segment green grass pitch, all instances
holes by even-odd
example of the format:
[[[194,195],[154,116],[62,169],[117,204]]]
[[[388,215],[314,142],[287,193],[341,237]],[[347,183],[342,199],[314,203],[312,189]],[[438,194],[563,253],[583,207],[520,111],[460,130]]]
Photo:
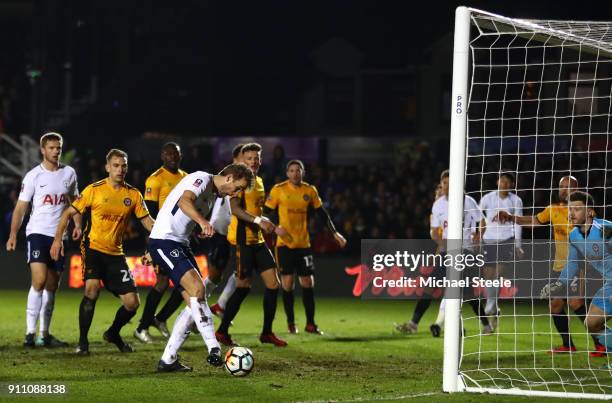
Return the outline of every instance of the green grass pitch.
[[[414,301],[363,301],[359,299],[338,299],[318,298],[317,303],[317,317],[319,325],[326,332],[323,337],[307,334],[291,335],[286,334],[284,311],[279,300],[275,331],[290,342],[286,349],[259,344],[257,338],[262,320],[261,297],[254,295],[247,298],[230,331],[239,343],[252,349],[255,359],[255,370],[246,378],[233,378],[222,369],[209,367],[205,362],[205,350],[200,335],[191,335],[181,353],[184,361],[195,368],[191,374],[156,374],[155,369],[166,342],[151,328],[156,344],[141,345],[131,336],[141,312],[122,331],[122,336],[137,348],[134,354],[120,354],[115,347],[102,341],[102,333],[111,322],[120,302],[104,291],[97,304],[94,320],[90,333],[91,357],[77,357],[73,352],[78,335],[78,308],[81,292],[61,290],[58,294],[51,330],[54,335],[71,343],[68,349],[25,349],[21,346],[24,331],[26,291],[2,291],[0,313],[2,323],[0,335],[0,400],[19,401],[27,397],[9,396],[6,385],[15,383],[46,384],[65,384],[69,393],[61,398],[70,401],[173,401],[237,401],[429,401],[519,401],[528,399],[521,397],[488,396],[464,393],[449,395],[441,392],[442,374],[443,338],[432,339],[427,328],[437,313],[437,304],[433,305],[421,322],[420,333],[409,336],[395,334],[392,329],[393,322],[403,321],[411,316]],[[530,350],[533,346],[533,338],[502,335],[489,338],[483,346],[504,346],[506,342]],[[514,326],[527,328],[533,324],[530,317],[517,317],[505,331],[514,331]],[[296,303],[296,319],[303,329],[303,311],[298,297]],[[466,324],[467,334],[477,335],[477,323],[469,320]],[[38,396],[37,400],[57,400],[57,396]],[[525,366],[533,365],[532,356],[526,354]],[[569,365],[566,358],[558,358],[558,365]],[[547,346],[549,338],[542,336],[541,346]],[[574,358],[573,366],[587,365]],[[550,358],[543,352],[543,360]]]

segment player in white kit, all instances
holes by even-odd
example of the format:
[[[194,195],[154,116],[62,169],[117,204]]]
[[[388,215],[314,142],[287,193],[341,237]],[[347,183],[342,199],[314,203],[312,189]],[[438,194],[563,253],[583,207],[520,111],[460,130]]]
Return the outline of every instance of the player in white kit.
[[[501,172],[497,181],[498,190],[487,193],[480,201],[480,208],[484,215],[481,221],[481,235],[483,243],[483,251],[487,266],[484,274],[487,279],[497,279],[503,270],[504,265],[511,263],[517,258],[521,258],[524,254],[521,247],[522,226],[511,222],[500,222],[498,214],[502,211],[515,216],[522,216],[523,203],[520,197],[510,191],[514,186],[515,179],[513,174],[506,172]],[[499,291],[498,287],[487,287],[487,303],[485,309],[486,314],[492,317],[491,325],[494,329],[497,324],[497,319],[500,313],[497,302]]]
[[[30,204],[32,208],[26,230],[27,261],[30,267],[32,282],[28,295],[26,313],[26,336],[23,344],[26,348],[38,345],[49,347],[66,347],[67,343],[60,341],[48,332],[54,307],[55,295],[64,266],[64,258],[57,261],[51,259],[50,250],[59,220],[64,210],[78,195],[77,179],[76,172],[72,167],[60,164],[63,141],[61,134],[51,132],[43,135],[40,139],[40,147],[43,158],[42,163],[30,170],[23,179],[21,190],[13,212],[10,235],[6,245],[7,251],[15,250],[17,242],[17,235]],[[71,237],[75,240],[81,237],[81,215],[74,217],[75,227]],[[40,337],[35,341],[36,326],[38,320]]]
[[[187,304],[186,308],[180,312],[174,324],[172,332],[157,368],[159,372],[176,372],[190,371],[192,369],[180,363],[177,357],[177,352],[190,333],[189,330],[194,322],[208,349],[207,362],[214,366],[222,365],[220,346],[214,334],[213,319],[206,300],[206,290],[197,265],[189,246],[189,238],[197,223],[201,228],[201,232],[198,236],[208,238],[214,234],[213,226],[204,218],[210,213],[217,197],[234,196],[251,185],[254,175],[249,168],[241,164],[231,164],[223,169],[217,176],[200,171],[188,175],[180,181],[170,193],[158,214],[148,242],[148,250],[154,263],[171,278],[175,286],[179,288]]]

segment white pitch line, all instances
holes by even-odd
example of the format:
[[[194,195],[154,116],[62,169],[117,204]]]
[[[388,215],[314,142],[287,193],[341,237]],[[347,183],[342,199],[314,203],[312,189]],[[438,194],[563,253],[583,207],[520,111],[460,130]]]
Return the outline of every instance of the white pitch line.
[[[360,398],[345,400],[322,400],[302,401],[298,401],[295,403],[348,403],[352,402],[373,401],[389,401],[396,400],[409,399],[436,395],[443,394],[440,392],[424,392],[424,393],[405,395],[398,396],[380,397],[376,397]]]

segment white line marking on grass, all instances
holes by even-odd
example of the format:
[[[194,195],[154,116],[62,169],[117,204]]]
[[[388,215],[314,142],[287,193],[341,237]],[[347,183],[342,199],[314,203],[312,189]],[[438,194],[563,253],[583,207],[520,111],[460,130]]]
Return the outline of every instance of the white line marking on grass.
[[[413,394],[397,396],[379,397],[375,397],[359,398],[344,400],[338,400],[328,399],[322,400],[302,401],[298,401],[295,403],[348,403],[352,402],[373,401],[387,401],[408,399],[431,396],[442,394],[442,392],[425,392],[423,393]]]

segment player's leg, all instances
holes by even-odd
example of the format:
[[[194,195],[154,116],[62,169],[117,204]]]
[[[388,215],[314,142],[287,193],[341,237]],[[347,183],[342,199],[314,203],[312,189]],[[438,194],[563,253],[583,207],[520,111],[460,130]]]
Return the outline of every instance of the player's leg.
[[[590,303],[583,297],[579,298],[572,298],[568,299],[568,304],[574,313],[579,319],[580,323],[585,324],[586,316],[587,313],[586,308]],[[592,357],[602,357],[606,355],[606,348],[600,343],[599,338],[595,334],[591,334],[595,346],[595,350],[590,352],[589,355]]]
[[[264,316],[264,320],[261,334],[259,339],[263,343],[269,343],[279,347],[283,347],[287,345],[285,341],[277,337],[273,332],[272,327],[276,311],[278,291],[280,284],[276,267],[273,260],[272,255],[268,248],[264,245],[263,247],[272,261],[272,265],[260,273],[262,279],[265,287],[263,302]],[[262,257],[267,254],[260,249],[259,253],[261,257],[258,261],[259,265],[267,263],[267,258]],[[266,266],[258,266],[262,267]]]
[[[218,328],[216,334],[218,340],[225,345],[233,345],[234,343],[228,331],[232,321],[238,312],[242,303],[249,293],[251,288],[253,270],[256,264],[253,251],[253,246],[246,246],[232,245],[230,248],[230,261],[234,265],[235,277],[236,288],[228,300],[223,314],[221,323]]]
[[[31,234],[26,238],[27,252],[26,258],[30,268],[31,278],[31,286],[28,293],[26,308],[26,335],[23,343],[24,347],[34,347],[35,343],[36,325],[38,321],[42,304],[42,299],[44,287],[46,283],[47,269],[47,262],[42,253],[45,249],[42,241],[44,236],[37,234]]]
[[[295,325],[294,302],[294,283],[295,276],[293,273],[289,274],[282,273],[281,277],[282,287],[282,293],[284,310],[287,318],[288,333],[292,334],[297,334],[298,330]]]
[[[157,372],[188,372],[193,369],[181,363],[178,359],[178,352],[183,344],[190,334],[190,330],[194,322],[189,306],[186,306],[178,315],[174,323],[172,331],[157,368]]]
[[[223,290],[216,303],[211,308],[214,314],[220,317],[222,317],[227,306],[229,300],[235,291],[237,287],[237,279],[235,274],[231,273],[227,280],[226,284]]]
[[[116,312],[113,322],[104,334],[104,340],[108,342],[116,345],[120,352],[127,353],[135,351],[130,344],[124,342],[120,334],[121,329],[136,315],[140,302],[138,293],[134,290],[132,291],[117,293],[122,303]]]
[[[40,337],[37,343],[46,347],[67,347],[68,343],[62,341],[53,336],[49,331],[50,326],[55,304],[55,297],[61,278],[61,271],[56,267],[47,268],[47,278],[43,292],[39,323]]]
[[[569,317],[565,310],[565,299],[555,298],[550,300],[549,306],[554,325],[562,340],[562,345],[554,348],[548,352],[551,353],[567,353],[576,351],[576,349],[570,334],[569,327]]]
[[[40,262],[30,262],[31,280],[31,286],[28,293],[26,312],[26,334],[24,342],[24,347],[35,347],[35,342],[36,327],[40,314],[44,287],[46,283],[47,269],[47,264]]]
[[[45,262],[47,267],[46,279],[42,296],[41,306],[39,316],[39,326],[40,336],[36,344],[48,347],[67,347],[68,344],[59,340],[49,333],[49,329],[55,304],[55,295],[59,285],[64,266],[65,257],[60,255],[58,261],[54,261],[50,255],[50,249],[53,241],[53,237],[39,235],[40,243],[39,260]]]
[[[446,300],[444,297],[440,302],[438,313],[436,319],[432,325],[430,325],[430,331],[433,337],[440,337],[445,318],[445,306]]]
[[[288,332],[291,334],[297,334],[298,332],[295,322],[294,305],[294,290],[296,266],[295,258],[296,250],[284,246],[275,248],[275,257],[280,275],[281,279],[283,304],[284,309],[287,319]]]
[[[89,355],[89,347],[88,334],[93,318],[97,299],[99,295],[100,285],[100,279],[86,278],[85,281],[85,287],[84,296],[80,304],[79,311],[79,344],[76,351],[78,355]]]
[[[594,298],[589,308],[589,310],[585,320],[585,325],[590,333],[597,336],[600,343],[606,347],[607,351],[612,351],[612,329],[606,325],[608,317],[606,313],[606,308],[611,309],[611,304],[601,297]]]
[[[149,291],[146,298],[142,315],[138,326],[134,333],[134,337],[144,343],[152,343],[153,341],[149,333],[148,329],[152,324],[155,317],[155,313],[165,291],[169,285],[169,277],[159,271],[157,267],[156,280],[156,284]]]
[[[222,281],[222,274],[227,262],[228,257],[227,242],[226,238],[221,234],[215,233],[210,241],[211,247],[210,253],[208,255],[208,275],[205,281],[206,293],[208,299],[214,290]]]
[[[315,322],[315,312],[314,289],[315,284],[314,275],[314,263],[311,249],[302,249],[297,252],[295,258],[297,259],[296,264],[300,285],[302,289],[302,295],[304,310],[305,308],[306,322],[305,331],[309,333],[322,335],[323,333],[318,327]]]
[[[222,278],[222,274],[228,265],[230,257],[230,245],[225,236],[217,237],[214,249],[209,257],[211,265],[219,273],[217,283],[220,283]],[[236,289],[236,278],[233,273],[230,273],[224,288],[216,303],[211,306],[211,311],[217,316],[222,317],[226,306],[229,299]]]
[[[180,286],[184,289],[183,294],[185,300],[190,308],[191,313],[193,320],[207,347],[209,354],[207,358],[208,363],[214,366],[218,366],[222,365],[220,345],[215,335],[212,312],[210,310],[206,301],[206,296],[204,284],[196,265],[183,274],[180,279]]]

